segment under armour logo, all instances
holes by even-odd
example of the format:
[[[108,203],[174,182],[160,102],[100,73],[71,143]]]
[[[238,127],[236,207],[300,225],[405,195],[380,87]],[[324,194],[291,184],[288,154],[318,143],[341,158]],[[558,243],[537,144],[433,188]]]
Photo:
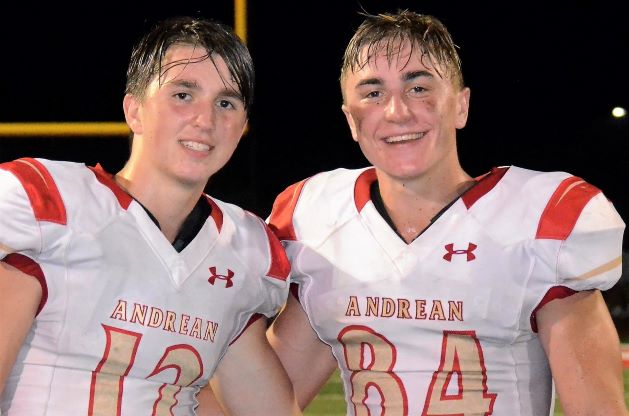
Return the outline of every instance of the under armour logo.
[[[209,277],[208,282],[212,285],[216,284],[215,283],[216,279],[218,279],[226,281],[225,285],[225,289],[233,286],[232,277],[234,276],[234,272],[229,269],[227,269],[227,275],[221,275],[216,273],[216,267],[214,267],[214,266],[209,268],[210,273],[213,274]]]
[[[452,256],[455,254],[466,254],[468,262],[473,260],[477,257],[472,253],[477,247],[477,245],[470,242],[467,249],[464,250],[462,249],[455,250],[453,242],[444,246],[447,252],[443,257],[446,261],[451,262]]]

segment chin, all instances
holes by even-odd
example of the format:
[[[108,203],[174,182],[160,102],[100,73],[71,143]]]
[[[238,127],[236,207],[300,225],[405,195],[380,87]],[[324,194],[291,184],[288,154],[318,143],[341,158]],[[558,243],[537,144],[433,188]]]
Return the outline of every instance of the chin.
[[[427,171],[424,168],[415,166],[396,166],[389,170],[390,176],[395,177],[401,179],[413,179],[422,176]]]
[[[176,175],[176,180],[183,185],[187,187],[191,187],[204,186],[206,185],[210,177],[213,175],[206,171],[207,172],[188,172]]]

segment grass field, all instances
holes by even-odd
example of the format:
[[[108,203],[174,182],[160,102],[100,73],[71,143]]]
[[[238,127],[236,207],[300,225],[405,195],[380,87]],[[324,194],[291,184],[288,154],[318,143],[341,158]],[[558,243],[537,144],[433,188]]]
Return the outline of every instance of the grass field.
[[[304,412],[304,416],[346,416],[342,384],[337,371],[330,379],[319,394]],[[629,407],[629,369],[624,369],[625,401]],[[564,415],[558,402],[555,409],[555,416]]]

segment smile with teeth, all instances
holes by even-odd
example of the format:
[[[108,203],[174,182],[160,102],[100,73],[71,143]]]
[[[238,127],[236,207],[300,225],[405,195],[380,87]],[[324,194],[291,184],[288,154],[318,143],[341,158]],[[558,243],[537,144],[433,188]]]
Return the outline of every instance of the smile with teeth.
[[[199,151],[206,151],[206,152],[210,150],[210,146],[209,145],[194,141],[183,141],[183,140],[179,142],[185,147],[192,150]]]
[[[385,137],[385,141],[387,143],[395,143],[406,142],[420,139],[425,136],[426,132],[423,132],[419,133],[413,133],[396,136]]]

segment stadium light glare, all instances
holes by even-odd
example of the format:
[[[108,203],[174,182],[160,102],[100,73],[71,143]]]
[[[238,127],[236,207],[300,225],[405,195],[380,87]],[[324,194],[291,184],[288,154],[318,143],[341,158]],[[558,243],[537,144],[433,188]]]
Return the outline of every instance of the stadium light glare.
[[[627,112],[626,112],[625,108],[621,107],[614,107],[612,110],[612,116],[616,118],[621,118],[625,117]]]

